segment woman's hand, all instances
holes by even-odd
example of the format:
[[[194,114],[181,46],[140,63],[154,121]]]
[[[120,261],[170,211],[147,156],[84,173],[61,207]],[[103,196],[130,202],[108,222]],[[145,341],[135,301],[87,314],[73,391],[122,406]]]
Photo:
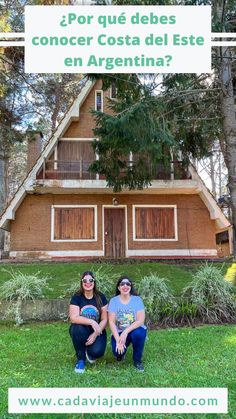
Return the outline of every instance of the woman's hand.
[[[128,333],[125,329],[120,335],[119,338],[118,342],[121,344],[125,345]]]
[[[96,334],[97,332],[97,335],[100,335],[102,332],[102,330],[100,326],[95,320],[91,320],[91,324],[90,324],[93,329]]]
[[[95,341],[98,335],[96,332],[93,332],[88,338],[85,344],[87,346],[92,345]]]
[[[124,353],[126,347],[125,344],[124,344],[119,341],[117,341],[116,344],[116,352],[121,355]]]

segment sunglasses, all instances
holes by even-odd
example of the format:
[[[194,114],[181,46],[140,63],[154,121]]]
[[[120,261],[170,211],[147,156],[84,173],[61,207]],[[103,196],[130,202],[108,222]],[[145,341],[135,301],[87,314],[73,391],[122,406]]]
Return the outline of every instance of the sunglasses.
[[[83,284],[84,283],[89,283],[87,282],[92,283],[94,282],[94,279],[92,278],[87,278],[89,279],[86,278],[82,279]]]
[[[130,282],[125,280],[126,281],[121,281],[120,284],[120,286],[125,286],[123,285],[131,286],[131,283]]]

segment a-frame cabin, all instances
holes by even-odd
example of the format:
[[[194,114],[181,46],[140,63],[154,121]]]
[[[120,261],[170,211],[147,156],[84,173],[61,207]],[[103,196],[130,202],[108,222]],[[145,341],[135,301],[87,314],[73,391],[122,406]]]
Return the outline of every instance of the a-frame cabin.
[[[207,258],[217,257],[216,233],[229,229],[230,224],[193,167],[189,167],[187,171],[178,164],[178,171],[172,163],[170,169],[164,173],[157,169],[157,175],[150,187],[143,190],[133,191],[126,190],[116,195],[107,187],[105,179],[96,174],[90,173],[88,169],[91,162],[100,157],[95,154],[91,145],[94,138],[95,121],[90,111],[94,109],[107,111],[107,98],[112,96],[112,90],[102,92],[100,81],[95,82],[87,81],[81,92],[63,119],[43,151],[39,154],[40,134],[30,144],[31,169],[26,178],[0,219],[0,227],[10,232],[10,258],[45,258],[98,257],[121,258],[144,257]]]

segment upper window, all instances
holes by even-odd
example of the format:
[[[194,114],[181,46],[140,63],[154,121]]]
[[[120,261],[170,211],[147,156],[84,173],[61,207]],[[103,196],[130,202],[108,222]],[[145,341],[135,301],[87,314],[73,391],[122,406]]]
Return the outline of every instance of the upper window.
[[[134,240],[177,240],[176,211],[176,206],[143,206],[136,205],[138,206],[134,206],[134,236]]]
[[[101,90],[96,90],[95,93],[95,109],[96,111],[100,111],[103,112],[103,91]]]
[[[110,89],[110,98],[112,99],[116,99],[117,97],[117,89],[115,83],[113,82]]]
[[[97,206],[68,206],[52,206],[52,241],[96,241],[96,214]]]
[[[229,241],[229,234],[228,230],[221,232],[216,234],[216,244],[221,244],[230,242]]]

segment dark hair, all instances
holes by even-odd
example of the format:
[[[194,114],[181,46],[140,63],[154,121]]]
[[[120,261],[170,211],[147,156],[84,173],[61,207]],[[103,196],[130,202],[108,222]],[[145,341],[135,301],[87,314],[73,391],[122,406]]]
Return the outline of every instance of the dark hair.
[[[94,280],[94,283],[93,294],[95,298],[97,305],[97,307],[99,311],[99,313],[101,312],[101,308],[103,304],[102,301],[100,293],[97,288],[96,284],[96,280],[95,276],[92,271],[85,271],[81,276],[80,288],[77,290],[76,295],[84,295],[84,290],[82,285],[82,281],[83,279],[86,275],[90,275]]]
[[[130,294],[133,295],[137,295],[136,290],[135,292],[134,287],[131,279],[126,275],[123,276],[121,276],[118,280],[116,286],[116,292],[115,290],[116,296],[121,294],[120,293],[120,292],[118,288],[119,287],[121,282],[126,279],[131,283],[131,287]]]

